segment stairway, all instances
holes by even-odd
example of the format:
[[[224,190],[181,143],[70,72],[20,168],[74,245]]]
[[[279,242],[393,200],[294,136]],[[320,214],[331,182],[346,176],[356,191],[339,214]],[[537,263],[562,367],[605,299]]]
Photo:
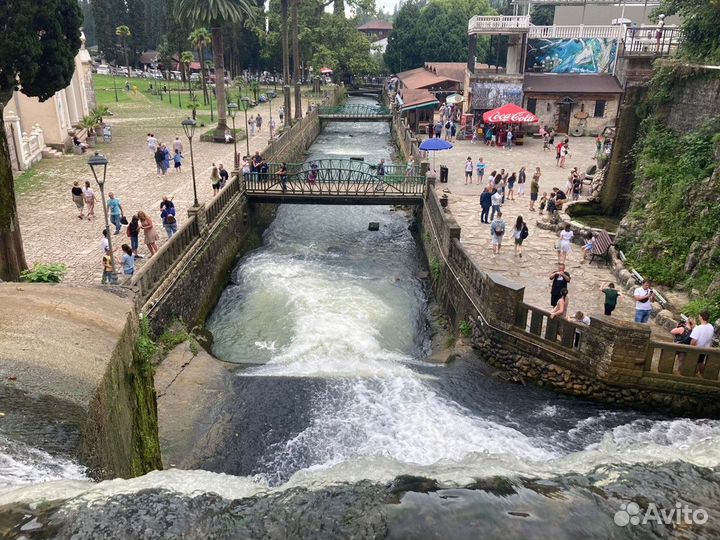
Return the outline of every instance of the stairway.
[[[55,158],[59,158],[63,156],[63,153],[47,146],[45,146],[42,150],[42,155],[43,159]]]

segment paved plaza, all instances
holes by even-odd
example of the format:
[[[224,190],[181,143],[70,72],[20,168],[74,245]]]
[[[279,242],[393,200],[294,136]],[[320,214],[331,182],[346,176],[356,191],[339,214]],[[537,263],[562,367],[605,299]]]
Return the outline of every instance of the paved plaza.
[[[159,205],[164,195],[172,197],[177,209],[178,225],[181,226],[193,201],[189,146],[180,123],[189,114],[188,110],[163,106],[142,95],[136,101],[110,106],[113,116],[105,119],[113,127],[112,143],[98,143],[96,150],[109,159],[105,195],[112,191],[120,200],[127,218],[142,209],[151,217],[160,237],[158,248],[168,239],[160,218]],[[82,155],[66,155],[57,159],[44,159],[33,167],[31,179],[18,182],[18,212],[28,264],[56,262],[66,263],[68,270],[63,282],[81,284],[99,284],[102,276],[102,248],[103,210],[99,201],[95,206],[95,221],[81,220],[69,193],[74,181],[79,181],[82,187],[88,179],[99,200],[100,194],[87,161],[93,149]],[[231,172],[233,163],[233,144],[201,142],[198,136],[212,128],[198,126],[193,142],[198,200],[208,202],[212,197],[210,174],[212,165],[221,163]],[[172,143],[177,135],[183,143],[185,159],[180,175],[171,170],[166,176],[157,177],[155,162],[146,144],[147,132],[153,132],[158,140],[172,149]],[[250,138],[250,151],[263,150],[269,139],[269,104],[262,104],[250,110],[249,115],[261,114],[264,119],[262,130]],[[129,242],[124,226],[122,232],[112,238],[117,263],[120,245]],[[238,152],[244,155],[247,143],[243,140],[237,142]],[[244,113],[240,112],[236,118],[237,127],[244,127]],[[140,233],[140,254],[149,255]],[[274,104],[276,123],[279,99]]]
[[[537,227],[536,222],[547,217],[539,215],[538,203],[534,213],[528,210],[531,178],[537,166],[541,167],[540,196],[556,186],[564,190],[570,170],[576,166],[582,175],[587,167],[594,163],[595,140],[591,137],[570,138],[570,153],[564,168],[556,167],[555,150],[543,150],[542,140],[526,137],[524,143],[509,150],[458,140],[453,149],[435,153],[435,168],[439,176],[440,164],[449,167],[449,182],[435,184],[439,196],[447,188],[449,200],[448,210],[461,226],[461,241],[479,266],[486,270],[500,273],[525,286],[525,302],[550,311],[550,282],[547,276],[557,268],[557,253],[554,248],[558,234]],[[505,168],[508,173],[517,172],[523,165],[527,170],[526,193],[524,197],[515,196],[515,201],[506,199],[501,211],[507,227],[500,255],[493,256],[489,226],[480,222],[479,197],[491,171]],[[568,315],[579,310],[590,316],[603,314],[604,295],[600,291],[601,286],[615,279],[610,268],[603,262],[583,263],[580,246],[574,244],[566,260],[566,268],[571,277]],[[487,165],[484,185],[465,185],[464,168],[468,155],[475,161],[482,156]],[[518,214],[528,223],[530,235],[524,242],[522,258],[514,255],[514,241],[511,233]],[[622,296],[613,315],[625,319],[634,319],[634,300],[627,296]],[[429,160],[432,169],[433,157],[430,152]],[[474,173],[473,182],[477,181]]]

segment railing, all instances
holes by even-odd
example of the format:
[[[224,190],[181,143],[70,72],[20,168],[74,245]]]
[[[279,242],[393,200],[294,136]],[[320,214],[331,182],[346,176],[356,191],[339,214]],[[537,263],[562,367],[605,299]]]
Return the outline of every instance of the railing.
[[[548,311],[523,303],[516,313],[516,326],[523,331],[541,338],[570,351],[575,351],[579,350],[583,341],[584,332],[591,330],[589,326],[571,321],[563,318],[551,318]]]
[[[680,44],[682,36],[679,28],[672,26],[666,26],[660,32],[659,38],[657,35],[658,30],[656,26],[639,26],[627,28],[623,37],[619,54],[625,57],[631,56],[638,57],[665,57],[675,54]]]
[[[717,381],[720,370],[720,352],[716,349],[703,349],[692,346],[666,342],[650,341],[643,371],[655,374],[664,374],[670,376]]]
[[[282,164],[269,163],[264,170],[244,174],[245,191],[248,195],[269,193],[295,195],[338,196],[358,196],[371,198],[389,196],[408,196],[417,197],[422,195],[425,184],[425,178],[421,176],[418,167],[412,167],[409,172],[405,165],[384,164],[385,175],[377,175],[377,166],[356,160],[331,159],[313,161],[304,163],[286,164],[287,173],[284,178],[278,173]]]
[[[472,34],[492,32],[498,32],[504,30],[518,30],[522,31],[530,28],[530,16],[474,16],[469,20],[468,27],[468,34]]]
[[[208,223],[213,223],[216,219],[230,202],[233,197],[240,191],[240,185],[239,180],[233,177],[221,191],[217,196],[213,198],[206,208],[206,218]]]
[[[513,4],[527,5],[529,3],[535,5],[555,5],[578,6],[582,6],[586,4],[605,5],[616,5],[621,3],[632,4],[632,1],[616,0],[513,0]],[[662,0],[635,0],[635,4],[640,4],[644,6],[659,6]]]
[[[583,25],[561,26],[552,25],[554,26],[531,26],[528,33],[528,38],[533,39],[543,38],[552,39],[602,38],[611,39],[620,39],[624,34],[623,26],[613,25]]]
[[[342,105],[334,107],[319,107],[319,115],[323,117],[361,118],[368,118],[377,117],[386,118],[390,116],[390,111],[386,108],[382,106],[362,105]]]

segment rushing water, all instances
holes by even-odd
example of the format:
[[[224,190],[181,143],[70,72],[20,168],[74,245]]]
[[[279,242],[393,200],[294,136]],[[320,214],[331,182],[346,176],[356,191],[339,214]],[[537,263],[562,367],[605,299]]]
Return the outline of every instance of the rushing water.
[[[672,419],[615,409],[500,380],[482,361],[461,360],[445,366],[423,363],[429,344],[425,316],[428,299],[418,249],[403,213],[380,207],[284,206],[267,232],[262,247],[241,260],[207,325],[214,335],[214,354],[237,365],[228,439],[196,471],[159,471],[140,478],[94,484],[81,479],[81,469],[63,456],[62,447],[49,453],[0,434],[0,492],[0,538],[497,538],[720,538],[719,421]],[[387,127],[383,124],[330,124],[310,150],[313,157],[362,156],[372,162],[393,156]],[[612,516],[628,501],[672,509],[677,504],[706,509],[710,519],[703,525],[616,525]],[[368,221],[380,221],[379,232],[368,232]]]

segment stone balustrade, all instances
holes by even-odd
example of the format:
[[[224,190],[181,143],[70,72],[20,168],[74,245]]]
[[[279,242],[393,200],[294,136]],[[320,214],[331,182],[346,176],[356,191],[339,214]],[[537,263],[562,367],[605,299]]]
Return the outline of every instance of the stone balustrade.
[[[45,147],[45,144],[43,131],[38,124],[34,125],[29,134],[22,131],[20,120],[18,116],[12,111],[7,111],[4,115],[4,121],[8,144],[11,155],[11,161],[14,169],[23,171],[29,169],[34,164],[42,159],[42,152]]]

